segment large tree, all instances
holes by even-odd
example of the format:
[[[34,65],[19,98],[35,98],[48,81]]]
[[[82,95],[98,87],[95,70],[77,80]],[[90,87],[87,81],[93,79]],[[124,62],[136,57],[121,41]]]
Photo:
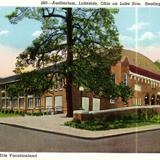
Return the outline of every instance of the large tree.
[[[83,86],[97,94],[108,97],[115,93],[114,89],[116,88],[112,82],[110,74],[110,67],[115,64],[121,57],[121,50],[122,48],[119,42],[118,36],[118,32],[114,20],[114,15],[119,11],[116,9],[104,9],[68,8],[21,8],[17,7],[15,11],[8,15],[7,16],[11,23],[16,24],[24,18],[34,19],[42,22],[42,31],[41,35],[32,42],[32,45],[27,48],[24,52],[20,54],[17,58],[16,72],[19,73],[25,67],[31,65],[38,70],[44,67],[49,64],[56,64],[60,62],[62,68],[60,71],[66,79],[67,109],[68,111],[67,116],[70,117],[73,115],[72,91],[73,83]]]

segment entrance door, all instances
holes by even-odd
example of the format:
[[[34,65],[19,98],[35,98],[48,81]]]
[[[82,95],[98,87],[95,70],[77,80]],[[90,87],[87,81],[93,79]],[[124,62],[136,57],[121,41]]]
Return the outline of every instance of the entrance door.
[[[46,97],[45,101],[46,107],[46,109],[52,108],[53,104],[52,106],[53,101],[52,103],[53,100],[51,96],[47,96],[49,97]]]
[[[99,111],[100,109],[100,99],[98,98],[93,98],[93,111]]]
[[[62,96],[55,96],[55,102],[54,107],[55,105],[55,111],[58,112],[62,112]]]
[[[86,110],[84,111],[89,111],[89,98],[87,97],[82,97],[82,109]]]

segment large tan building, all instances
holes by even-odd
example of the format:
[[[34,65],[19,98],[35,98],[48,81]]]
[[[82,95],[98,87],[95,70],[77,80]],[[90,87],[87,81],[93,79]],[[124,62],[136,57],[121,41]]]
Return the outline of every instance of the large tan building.
[[[132,88],[134,92],[134,96],[131,98],[129,100],[128,106],[132,106],[153,105],[160,104],[160,71],[152,61],[146,57],[141,54],[132,51],[126,50],[122,50],[122,57],[121,61],[118,61],[116,65],[111,67],[112,77],[116,84],[123,82],[127,85]],[[35,94],[26,96],[22,95],[18,95],[15,97],[8,97],[6,92],[6,88],[9,84],[18,82],[18,76],[17,75],[1,79],[0,80],[0,89],[1,87],[0,96],[1,99],[0,104],[0,109],[16,110],[27,111],[45,110],[55,112],[62,112],[67,113],[66,98],[66,91],[63,84],[63,80],[58,82],[57,85],[53,86],[49,91],[44,93],[41,97],[34,95]],[[111,99],[109,100],[102,98],[101,99],[97,96],[91,93],[84,91],[82,95],[78,88],[74,85],[73,94],[73,102],[74,110],[77,110],[81,108],[81,102],[83,110],[104,110],[109,108],[122,107],[125,105],[120,98]]]

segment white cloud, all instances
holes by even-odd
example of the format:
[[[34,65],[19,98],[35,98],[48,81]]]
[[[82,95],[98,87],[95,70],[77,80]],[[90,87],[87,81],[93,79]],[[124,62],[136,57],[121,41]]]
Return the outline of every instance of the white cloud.
[[[145,32],[145,33],[141,35],[138,39],[139,41],[150,40],[156,38],[156,34],[155,36],[152,32]]]
[[[0,32],[0,36],[8,34],[10,32],[7,30],[1,30]]]
[[[125,35],[120,35],[119,38],[121,41],[133,41],[133,38],[129,36]]]
[[[128,48],[128,47],[132,47],[136,45],[135,44],[136,42],[134,37],[132,36],[125,35],[121,35],[120,34],[119,39],[122,45]]]
[[[130,28],[129,26],[128,30],[133,31],[140,30],[144,28],[146,26],[150,24],[147,22],[140,22],[135,24],[133,24]]]
[[[0,61],[0,77],[4,77],[9,76],[14,74],[13,71],[15,69],[16,57],[23,51],[13,48],[11,48],[11,47],[0,44],[0,58],[1,56]]]
[[[33,38],[34,37],[38,37],[42,32],[43,31],[37,30],[36,31],[32,33]]]

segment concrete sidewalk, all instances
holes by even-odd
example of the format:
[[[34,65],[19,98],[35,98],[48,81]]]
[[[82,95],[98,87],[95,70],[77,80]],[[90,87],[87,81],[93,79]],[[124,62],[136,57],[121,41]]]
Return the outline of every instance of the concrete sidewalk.
[[[64,122],[73,120],[71,119],[73,118],[66,118],[64,114],[59,114],[55,115],[37,116],[13,117],[7,118],[0,118],[0,124],[8,125],[25,128],[35,130],[46,132],[53,133],[70,136],[75,137],[77,137],[87,139],[97,139],[102,138],[115,136],[134,133],[140,132],[143,132],[151,130],[156,130],[160,129],[160,125],[151,125],[135,128],[130,128],[118,129],[102,131],[92,131],[84,130],[73,128],[66,126],[64,126]]]

